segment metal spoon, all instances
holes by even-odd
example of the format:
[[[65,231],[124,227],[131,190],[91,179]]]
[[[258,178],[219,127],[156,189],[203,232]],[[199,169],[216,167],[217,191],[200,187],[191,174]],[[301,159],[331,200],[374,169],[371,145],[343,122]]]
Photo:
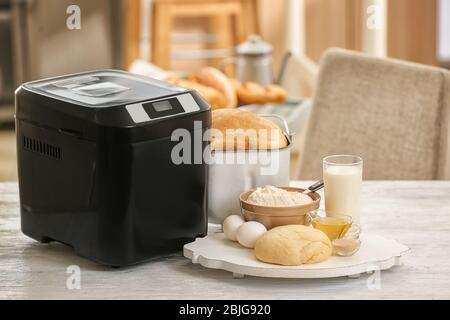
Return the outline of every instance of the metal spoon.
[[[322,180],[320,181],[319,181],[307,188],[303,193],[304,194],[308,194],[312,192],[315,192],[323,188],[324,186],[324,181]]]

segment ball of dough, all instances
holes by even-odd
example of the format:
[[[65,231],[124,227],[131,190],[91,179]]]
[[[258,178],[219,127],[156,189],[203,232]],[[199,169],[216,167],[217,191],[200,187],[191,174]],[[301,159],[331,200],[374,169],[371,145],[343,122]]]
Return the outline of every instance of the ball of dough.
[[[236,236],[238,230],[241,225],[245,223],[245,221],[243,217],[238,215],[233,215],[228,217],[224,220],[223,227],[223,231],[225,235],[229,240],[233,241],[237,241]]]
[[[275,228],[267,232],[256,242],[255,251],[256,258],[264,262],[281,265],[291,266],[317,263],[325,260],[331,256],[332,252],[332,245],[328,237],[322,231],[314,229],[310,227],[299,225],[288,225]]]
[[[256,241],[267,232],[266,228],[263,224],[254,221],[250,221],[245,223],[239,227],[236,237],[238,242],[243,246],[250,249],[254,248]]]

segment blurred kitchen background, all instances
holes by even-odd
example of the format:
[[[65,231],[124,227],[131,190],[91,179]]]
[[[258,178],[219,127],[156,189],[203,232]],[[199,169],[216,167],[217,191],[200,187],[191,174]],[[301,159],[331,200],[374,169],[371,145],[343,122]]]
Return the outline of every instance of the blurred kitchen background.
[[[70,73],[105,68],[113,68],[152,73],[152,66],[188,74],[208,65],[220,68],[224,60],[234,55],[235,47],[254,33],[273,46],[274,75],[278,75],[287,51],[292,53],[281,83],[300,106],[312,96],[320,57],[328,47],[341,47],[365,52],[382,57],[388,56],[431,65],[450,68],[450,0],[94,0],[0,0],[0,181],[16,180],[16,170],[14,124],[14,90],[22,82]],[[78,5],[81,9],[81,29],[70,30],[65,23],[72,12],[66,13],[69,5]],[[300,138],[302,128],[294,126],[301,124],[299,106],[297,114],[287,114]],[[231,76],[233,71],[228,67],[227,71]]]

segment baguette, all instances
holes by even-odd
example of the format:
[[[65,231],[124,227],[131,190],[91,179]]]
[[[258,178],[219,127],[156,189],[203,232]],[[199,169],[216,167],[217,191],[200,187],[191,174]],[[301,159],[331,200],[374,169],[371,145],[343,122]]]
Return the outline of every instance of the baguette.
[[[240,105],[241,104],[253,104],[276,103],[283,103],[287,101],[288,95],[287,91],[281,87],[277,85],[272,85],[265,87],[259,84],[254,82],[250,82],[242,83],[234,79],[232,82],[235,88]]]

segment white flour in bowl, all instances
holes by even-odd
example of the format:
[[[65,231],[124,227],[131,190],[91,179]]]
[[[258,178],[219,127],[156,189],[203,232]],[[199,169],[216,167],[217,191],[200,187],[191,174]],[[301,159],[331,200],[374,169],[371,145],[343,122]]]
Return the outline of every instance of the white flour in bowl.
[[[313,202],[312,198],[305,194],[298,192],[293,192],[272,186],[266,186],[258,188],[252,193],[250,195],[247,200],[248,202],[256,205],[272,207],[283,207],[305,205]]]

